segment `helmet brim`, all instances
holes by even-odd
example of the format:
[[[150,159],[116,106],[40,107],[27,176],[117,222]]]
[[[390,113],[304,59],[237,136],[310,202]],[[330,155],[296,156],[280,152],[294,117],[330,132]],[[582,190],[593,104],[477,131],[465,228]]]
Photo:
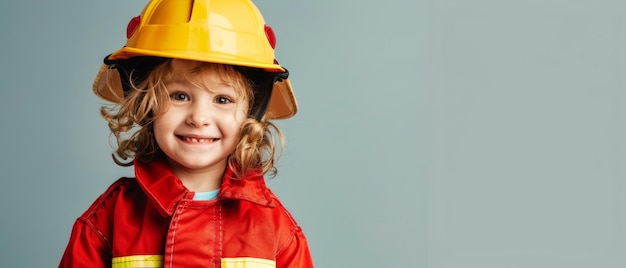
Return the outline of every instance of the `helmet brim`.
[[[286,119],[294,116],[297,111],[297,104],[291,83],[288,78],[275,82],[272,95],[270,99],[266,113],[264,118],[271,119]],[[110,68],[107,64],[102,64],[94,80],[93,89],[95,95],[107,101],[114,103],[120,103],[124,97],[120,76],[117,70]]]

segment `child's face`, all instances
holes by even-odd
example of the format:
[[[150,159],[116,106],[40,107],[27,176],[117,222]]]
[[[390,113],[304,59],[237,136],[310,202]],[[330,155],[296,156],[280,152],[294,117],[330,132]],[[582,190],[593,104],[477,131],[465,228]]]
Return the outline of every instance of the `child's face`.
[[[167,91],[170,97],[169,107],[166,112],[155,119],[154,126],[154,136],[158,145],[167,157],[175,173],[177,169],[188,172],[199,172],[208,171],[221,172],[225,169],[228,157],[234,150],[239,141],[240,135],[240,128],[246,117],[246,105],[238,94],[235,88],[224,83],[215,71],[204,69],[197,73],[192,73],[192,69],[198,65],[193,62],[172,60],[173,78],[166,82]]]

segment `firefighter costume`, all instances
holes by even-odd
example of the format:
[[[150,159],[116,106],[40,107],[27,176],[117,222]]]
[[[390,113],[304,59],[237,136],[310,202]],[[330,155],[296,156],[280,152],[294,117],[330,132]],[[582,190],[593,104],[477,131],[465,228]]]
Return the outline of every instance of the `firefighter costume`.
[[[300,227],[274,194],[267,188],[262,174],[252,172],[241,178],[234,178],[233,171],[227,167],[217,199],[211,200],[194,200],[195,193],[187,189],[173,173],[163,157],[146,162],[134,160],[135,178],[121,178],[111,185],[76,221],[59,267],[221,267],[226,268],[313,267],[307,241]],[[106,57],[93,84],[95,94],[108,101],[119,103],[131,88],[131,73],[147,75],[152,68],[164,59],[183,59],[232,65],[239,68],[250,68],[272,77],[274,81],[268,88],[255,89],[255,102],[251,116],[255,118],[282,119],[292,117],[298,109],[286,69],[278,64],[274,55],[276,37],[254,4],[249,0],[153,0],[148,3],[139,16],[132,18],[128,24],[126,45]],[[149,59],[140,64],[135,59]]]

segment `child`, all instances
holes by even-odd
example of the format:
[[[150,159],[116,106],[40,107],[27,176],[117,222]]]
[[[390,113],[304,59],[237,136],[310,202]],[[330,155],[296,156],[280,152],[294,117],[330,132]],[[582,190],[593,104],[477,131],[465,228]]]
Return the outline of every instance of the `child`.
[[[313,267],[306,239],[301,229],[277,198],[265,185],[263,174],[275,174],[274,156],[282,141],[281,133],[268,119],[288,118],[296,113],[296,104],[286,70],[274,59],[275,37],[257,9],[249,0],[153,0],[128,25],[126,46],[106,57],[94,83],[94,90],[97,95],[116,104],[112,107],[103,107],[101,112],[117,141],[118,147],[113,156],[115,163],[124,166],[134,165],[136,178],[121,178],[110,186],[77,220],[59,267]]]

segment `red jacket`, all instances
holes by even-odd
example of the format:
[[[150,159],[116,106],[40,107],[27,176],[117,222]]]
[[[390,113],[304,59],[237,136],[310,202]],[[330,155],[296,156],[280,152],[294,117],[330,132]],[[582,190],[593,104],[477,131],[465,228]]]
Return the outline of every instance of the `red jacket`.
[[[135,178],[121,178],[109,187],[74,224],[69,242],[61,261],[59,267],[220,267],[224,268],[233,267],[241,268],[252,267],[313,267],[312,261],[306,239],[301,229],[275,195],[266,186],[262,176],[249,176],[244,179],[230,179],[231,171],[226,172],[217,200],[205,201],[192,200],[194,193],[185,188],[163,159],[148,163],[135,162]]]

